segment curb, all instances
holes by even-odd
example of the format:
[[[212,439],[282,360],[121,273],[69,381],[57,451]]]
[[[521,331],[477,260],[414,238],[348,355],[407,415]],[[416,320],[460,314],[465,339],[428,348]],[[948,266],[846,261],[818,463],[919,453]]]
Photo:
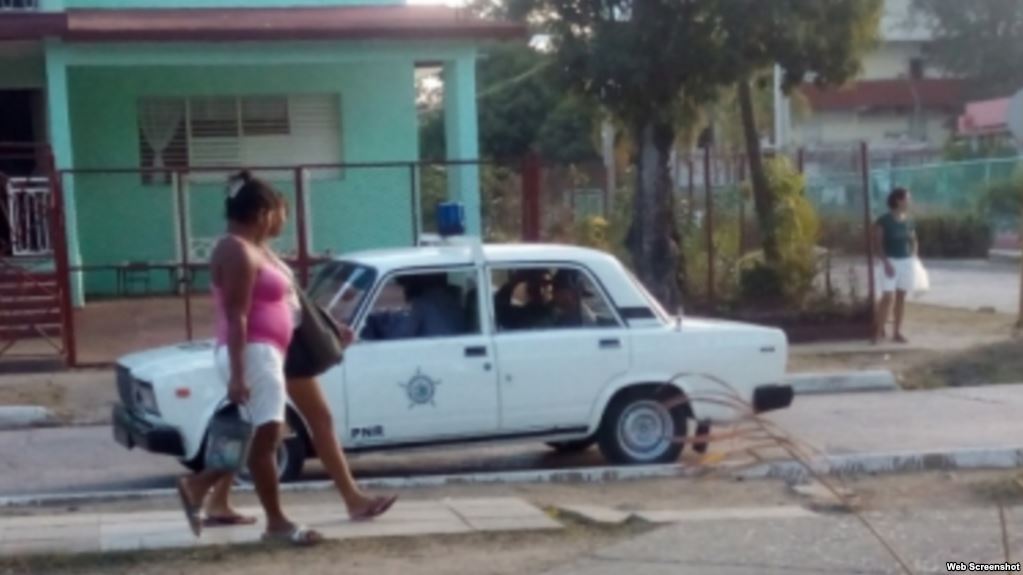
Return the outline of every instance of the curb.
[[[514,471],[510,472],[380,478],[357,480],[360,487],[377,490],[411,489],[462,485],[559,483],[564,484],[597,483],[646,479],[680,478],[694,476],[701,472],[700,468],[678,464],[622,467],[593,467],[573,469]],[[49,506],[121,502],[176,497],[176,490],[172,488],[161,489],[131,490],[79,493],[59,493],[0,497],[0,508]],[[283,484],[280,491],[287,493],[331,492],[335,487],[332,480]],[[240,493],[252,493],[252,485],[237,485],[232,491]]]
[[[891,371],[885,370],[867,371],[827,373],[811,373],[791,374],[786,377],[786,383],[790,384],[797,395],[863,392],[890,391],[900,391],[895,375]]]
[[[946,451],[916,452],[899,452],[826,456],[812,460],[809,465],[815,473],[841,477],[931,471],[971,470],[988,469],[1012,469],[1023,468],[1023,447],[1012,446],[995,448],[971,448]],[[789,460],[764,464],[732,474],[739,479],[782,479],[790,483],[802,483],[811,479],[811,475],[804,464]]]
[[[31,405],[15,405],[13,406],[0,406],[0,431],[22,429],[45,426],[52,426],[57,424],[58,420],[54,413],[44,407]]]
[[[1023,468],[1023,446],[991,447],[943,451],[869,453],[848,455],[826,456],[812,460],[810,466],[816,474],[846,477],[910,472]],[[481,484],[598,483],[647,479],[690,478],[704,475],[711,468],[680,464],[626,467],[596,467],[577,469],[543,470],[369,479],[359,481],[360,486],[372,489],[406,489]],[[153,489],[147,490],[44,494],[0,497],[0,508],[33,507],[120,502],[175,497],[175,489]],[[813,478],[806,467],[797,461],[785,460],[732,471],[725,475],[738,480],[781,479],[789,483],[804,483]],[[281,491],[291,493],[323,492],[334,490],[334,484],[329,481],[283,484]],[[237,486],[237,492],[252,492],[252,486]]]

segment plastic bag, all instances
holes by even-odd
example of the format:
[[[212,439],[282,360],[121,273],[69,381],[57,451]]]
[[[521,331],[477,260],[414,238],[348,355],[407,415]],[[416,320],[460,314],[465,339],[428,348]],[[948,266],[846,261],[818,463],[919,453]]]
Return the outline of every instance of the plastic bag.
[[[211,419],[205,451],[205,469],[230,472],[238,472],[246,465],[253,432],[253,425],[242,416],[241,410],[236,406],[232,406],[219,412]]]
[[[930,283],[929,274],[919,258],[914,258],[913,267],[913,295],[918,298],[930,290]]]

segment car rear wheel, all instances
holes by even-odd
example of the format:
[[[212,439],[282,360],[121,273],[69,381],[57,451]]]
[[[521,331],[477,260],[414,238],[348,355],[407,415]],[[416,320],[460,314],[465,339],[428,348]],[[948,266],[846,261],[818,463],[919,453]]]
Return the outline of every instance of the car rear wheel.
[[[665,402],[678,394],[676,390],[665,389],[661,391],[641,390],[628,393],[615,399],[606,411],[598,437],[599,446],[606,459],[615,464],[645,464],[668,463],[677,461],[684,445],[679,441],[685,438],[688,413],[687,405],[680,405],[670,409]]]
[[[596,438],[585,438],[587,439],[555,442],[548,442],[547,445],[559,453],[578,453],[587,450],[596,443]]]
[[[289,428],[286,432],[285,438],[278,447],[276,454],[276,465],[279,483],[286,483],[294,481],[300,478],[307,454],[304,440],[298,432],[292,432]],[[236,484],[247,485],[252,484],[252,479],[247,466],[236,475]]]

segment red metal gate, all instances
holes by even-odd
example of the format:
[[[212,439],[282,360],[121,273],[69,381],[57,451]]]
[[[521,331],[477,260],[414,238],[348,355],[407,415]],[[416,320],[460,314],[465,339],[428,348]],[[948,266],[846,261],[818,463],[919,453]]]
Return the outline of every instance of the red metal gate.
[[[63,207],[63,198],[52,152],[46,144],[14,144],[0,143],[0,159],[34,163],[36,168],[25,174],[0,174],[0,285],[0,373],[51,364],[74,365],[76,360],[74,341],[68,254]]]

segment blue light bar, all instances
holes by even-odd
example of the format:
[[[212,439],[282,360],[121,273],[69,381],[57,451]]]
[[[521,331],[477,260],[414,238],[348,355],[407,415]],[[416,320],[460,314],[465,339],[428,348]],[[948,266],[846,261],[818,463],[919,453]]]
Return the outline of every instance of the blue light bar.
[[[464,207],[461,203],[453,202],[439,203],[437,209],[437,231],[442,238],[465,235],[465,212]]]

